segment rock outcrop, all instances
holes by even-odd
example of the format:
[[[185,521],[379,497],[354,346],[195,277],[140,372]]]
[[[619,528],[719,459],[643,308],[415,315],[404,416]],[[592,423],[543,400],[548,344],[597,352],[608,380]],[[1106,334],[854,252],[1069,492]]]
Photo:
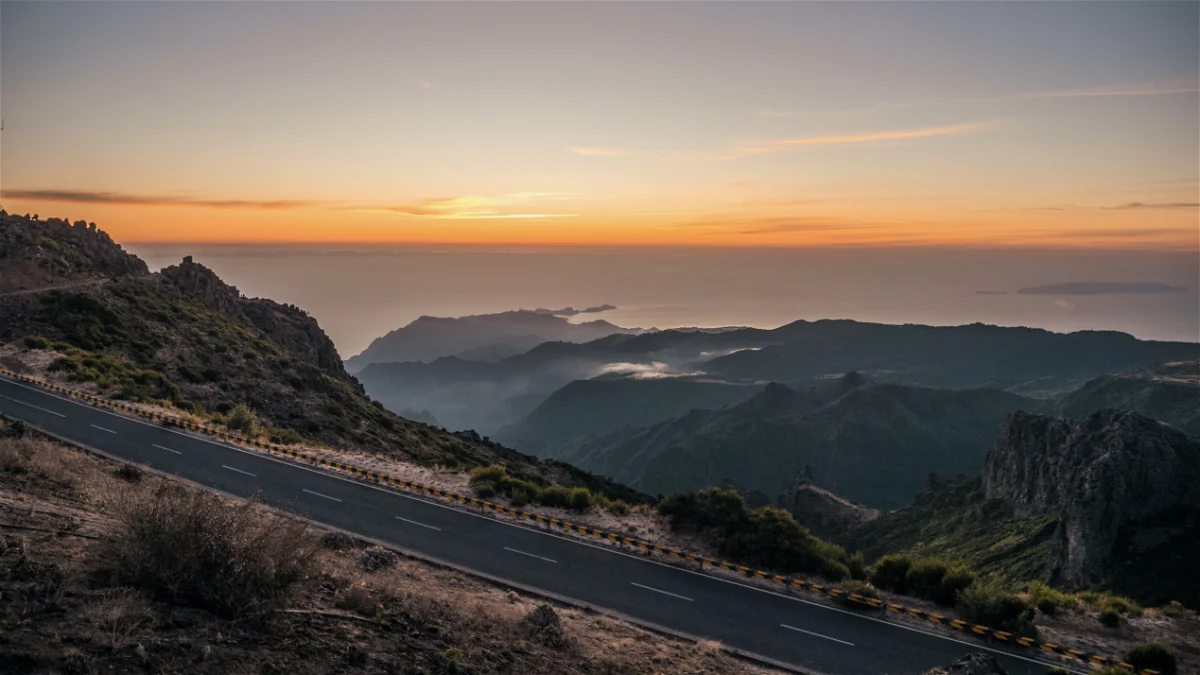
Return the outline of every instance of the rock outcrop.
[[[1161,550],[1166,542],[1200,539],[1197,516],[1200,510],[1200,440],[1139,414],[1104,409],[1079,422],[1018,412],[1006,419],[993,450],[986,456],[982,479],[986,497],[1007,502],[1019,517],[1055,516],[1059,519],[1050,566],[1050,581],[1075,588],[1109,584],[1127,566],[1153,548]]]
[[[822,538],[833,538],[879,516],[879,511],[844,498],[814,484],[811,474],[801,473],[796,476],[779,498],[779,507],[788,511],[797,522],[805,526],[815,535]]]
[[[93,223],[53,218],[45,220],[22,217],[0,211],[0,277],[0,293],[37,289],[92,279],[148,275],[148,268],[142,260],[125,251]]]
[[[316,366],[329,375],[350,383],[361,390],[361,386],[345,370],[335,346],[316,321],[298,307],[282,304],[266,299],[244,297],[237,288],[221,280],[214,271],[187,256],[178,264],[164,268],[158,275],[161,280],[182,295],[202,304],[212,310],[245,324],[284,349],[291,356]]]

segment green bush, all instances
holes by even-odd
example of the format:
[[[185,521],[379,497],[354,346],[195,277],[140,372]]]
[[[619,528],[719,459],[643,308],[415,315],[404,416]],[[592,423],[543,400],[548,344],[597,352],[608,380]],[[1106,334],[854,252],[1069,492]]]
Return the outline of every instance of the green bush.
[[[1147,642],[1133,647],[1126,651],[1124,661],[1134,666],[1136,670],[1151,669],[1156,670],[1166,675],[1174,675],[1177,671],[1176,655],[1170,647],[1160,642]]]
[[[267,432],[269,440],[274,443],[282,445],[292,445],[302,443],[304,439],[299,433],[291,429],[270,428]]]
[[[842,605],[856,609],[872,609],[872,606],[864,602],[856,600],[851,600],[848,596],[852,594],[865,598],[879,598],[878,590],[873,586],[865,581],[855,580],[848,580],[839,585],[844,594],[838,598]]]
[[[862,551],[856,551],[850,558],[847,564],[852,578],[856,580],[861,580],[865,581],[868,577],[867,569],[864,561],[864,557]]]
[[[38,336],[29,336],[24,339],[24,343],[27,348],[34,349],[46,349],[50,346],[50,342],[45,338]]]
[[[740,495],[734,491],[713,488],[695,493],[674,494],[663,500],[658,507],[659,512],[669,518],[673,529],[683,529],[712,533],[715,537],[721,554],[744,565],[774,570],[785,574],[798,573],[821,574],[834,581],[850,578],[852,574],[850,568],[851,558],[842,547],[825,542],[813,536],[786,511],[767,506],[747,511]]]
[[[606,508],[609,512],[615,515],[626,515],[629,511],[629,504],[621,500],[615,500],[608,503]]]
[[[988,626],[996,630],[1008,631],[1022,636],[1036,637],[1036,630],[1034,624],[1034,611],[1032,605],[1020,596],[1011,592],[1001,584],[999,580],[977,580],[972,585],[960,592],[956,609],[960,617],[971,622]]]
[[[481,483],[477,483],[472,486],[473,491],[477,497],[484,499],[488,499],[492,497],[497,493],[493,483],[483,482]]]
[[[564,508],[568,506],[569,502],[568,491],[564,488],[557,486],[551,486],[540,490],[537,501],[543,506]]]
[[[257,435],[258,427],[258,421],[255,413],[245,402],[238,402],[228,414],[225,421],[225,425],[228,429],[236,431],[252,436]]]
[[[1107,627],[1112,628],[1120,627],[1121,621],[1121,616],[1116,610],[1111,607],[1106,607],[1099,613],[1099,619],[1100,623]]]
[[[495,484],[508,478],[506,467],[495,465],[485,467],[478,467],[472,471],[471,482],[476,483],[485,482]]]
[[[1060,609],[1077,610],[1080,606],[1079,600],[1075,597],[1057,590],[1040,581],[1033,581],[1028,584],[1027,591],[1033,604],[1045,615],[1055,615]]]
[[[1101,601],[1102,608],[1106,607],[1111,608],[1121,614],[1128,615],[1136,617],[1141,616],[1144,612],[1143,608],[1135,602],[1121,596],[1111,595],[1105,595]]]
[[[586,510],[592,505],[592,496],[589,490],[581,487],[577,487],[570,490],[568,494],[568,508],[577,512],[581,512]]]
[[[870,582],[876,587],[902,594],[906,593],[908,589],[907,585],[908,573],[913,563],[913,559],[909,556],[900,554],[892,554],[881,557],[872,567],[869,578]]]
[[[913,560],[906,575],[905,585],[912,594],[925,599],[931,599],[939,593],[943,579],[949,567],[947,562],[934,558],[921,558]]]
[[[937,591],[930,599],[944,606],[954,606],[961,592],[970,587],[977,579],[977,575],[964,564],[958,563],[953,565],[947,570]]]
[[[511,506],[515,508],[520,508],[530,503],[529,495],[526,491],[518,489],[511,492],[510,501]]]

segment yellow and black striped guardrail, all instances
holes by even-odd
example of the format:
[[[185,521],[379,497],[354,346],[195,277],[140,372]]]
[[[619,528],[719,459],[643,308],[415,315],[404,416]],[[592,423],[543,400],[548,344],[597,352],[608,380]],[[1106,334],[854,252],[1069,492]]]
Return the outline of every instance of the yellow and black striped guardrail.
[[[544,525],[549,529],[592,536],[637,549],[647,554],[696,563],[701,567],[719,568],[749,577],[771,581],[785,588],[804,590],[834,598],[845,599],[863,606],[925,620],[986,639],[1040,651],[1095,666],[1111,666],[1138,675],[1161,675],[1159,671],[1148,669],[1136,670],[1133,665],[1101,655],[1069,649],[1054,643],[1040,643],[1035,640],[917,608],[886,602],[880,599],[847,592],[838,587],[759,570],[678,550],[596,528],[542,515],[460,494],[316,456],[281,445],[267,442],[211,424],[198,424],[190,420],[147,410],[118,401],[114,401],[0,368],[0,375],[37,386],[99,406],[134,414],[162,423],[198,432],[238,444],[260,449],[272,454],[294,459],[316,466],[340,471],[381,484],[439,497]]]

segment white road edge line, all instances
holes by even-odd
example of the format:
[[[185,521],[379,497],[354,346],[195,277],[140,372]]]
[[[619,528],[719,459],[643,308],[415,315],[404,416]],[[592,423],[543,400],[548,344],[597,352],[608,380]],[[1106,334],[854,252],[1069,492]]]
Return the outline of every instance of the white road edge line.
[[[509,551],[545,561],[551,563],[557,564],[557,561],[544,557],[529,553],[515,549],[507,547],[503,547],[504,549]]]
[[[334,497],[317,492],[306,489],[302,489],[303,492],[327,499],[337,502],[342,502],[342,500]]]
[[[416,525],[440,532],[441,528],[397,516],[395,516],[396,519],[412,524]]]
[[[9,397],[0,395],[0,397],[14,402],[29,407],[64,418],[67,417],[63,414],[50,410],[16,399]]]
[[[178,455],[182,455],[182,452],[163,446],[156,444],[152,444],[153,447],[168,451]]]
[[[648,590],[687,601],[694,602],[692,598],[680,595],[641,584],[635,582],[631,582],[631,585]]]
[[[856,645],[850,642],[824,635],[785,624],[780,624],[781,627],[813,636],[836,642],[853,647]]]
[[[221,465],[223,468],[252,477],[256,477],[256,475],[252,473],[233,467],[226,465]]]
[[[96,429],[110,433],[116,435],[117,433],[116,431],[102,427],[92,424],[91,427]]]
[[[519,525],[394,490],[373,485],[293,462],[219,442],[203,436],[195,435],[93,406],[6,378],[0,378],[9,383],[24,389],[139,424],[226,449],[232,450],[256,459],[265,460],[395,496],[412,501],[444,509],[524,531],[550,537],[612,554],[626,557],[709,580],[727,584],[850,616],[922,635],[1021,660],[1041,666],[1056,665],[1070,669],[1070,664],[1060,664],[1056,661],[1034,659],[1015,651],[997,649],[977,641],[970,642],[902,623],[868,616],[856,611],[848,610],[728,579],[600,546],[578,539]],[[1071,670],[1080,675],[1086,675],[1087,671]]]

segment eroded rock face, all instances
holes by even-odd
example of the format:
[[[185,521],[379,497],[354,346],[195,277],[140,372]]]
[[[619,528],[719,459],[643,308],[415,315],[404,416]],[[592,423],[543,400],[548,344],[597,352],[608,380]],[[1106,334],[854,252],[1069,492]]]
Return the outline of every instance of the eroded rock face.
[[[1056,515],[1060,521],[1054,544],[1050,581],[1076,587],[1108,583],[1129,560],[1134,560],[1146,549],[1194,530],[1200,503],[1200,440],[1146,417],[1125,411],[1102,410],[1081,421],[1052,418],[1025,413],[1012,414],[1006,421],[992,451],[986,457],[982,479],[986,497],[1005,500],[1021,516]]]
[[[191,256],[187,256],[178,264],[163,268],[159,273],[159,277],[183,295],[225,315],[245,320],[240,304],[242,297],[237,288],[224,282],[209,268],[193,261]]]
[[[0,211],[0,293],[37,289],[90,279],[148,275],[148,269],[143,261],[125,251],[93,223],[78,221],[73,224],[64,219],[52,218],[45,220],[24,217]]]
[[[210,269],[187,256],[179,264],[162,269],[158,277],[182,294],[212,309],[254,328],[294,357],[317,366],[330,375],[351,383],[361,390],[356,380],[347,374],[335,346],[313,317],[297,307],[265,299],[244,297],[237,288],[224,282]]]
[[[779,506],[791,513],[794,519],[819,537],[830,538],[843,534],[858,525],[878,517],[879,511],[846,499],[814,484],[811,477],[801,473],[796,476],[779,498]]]

